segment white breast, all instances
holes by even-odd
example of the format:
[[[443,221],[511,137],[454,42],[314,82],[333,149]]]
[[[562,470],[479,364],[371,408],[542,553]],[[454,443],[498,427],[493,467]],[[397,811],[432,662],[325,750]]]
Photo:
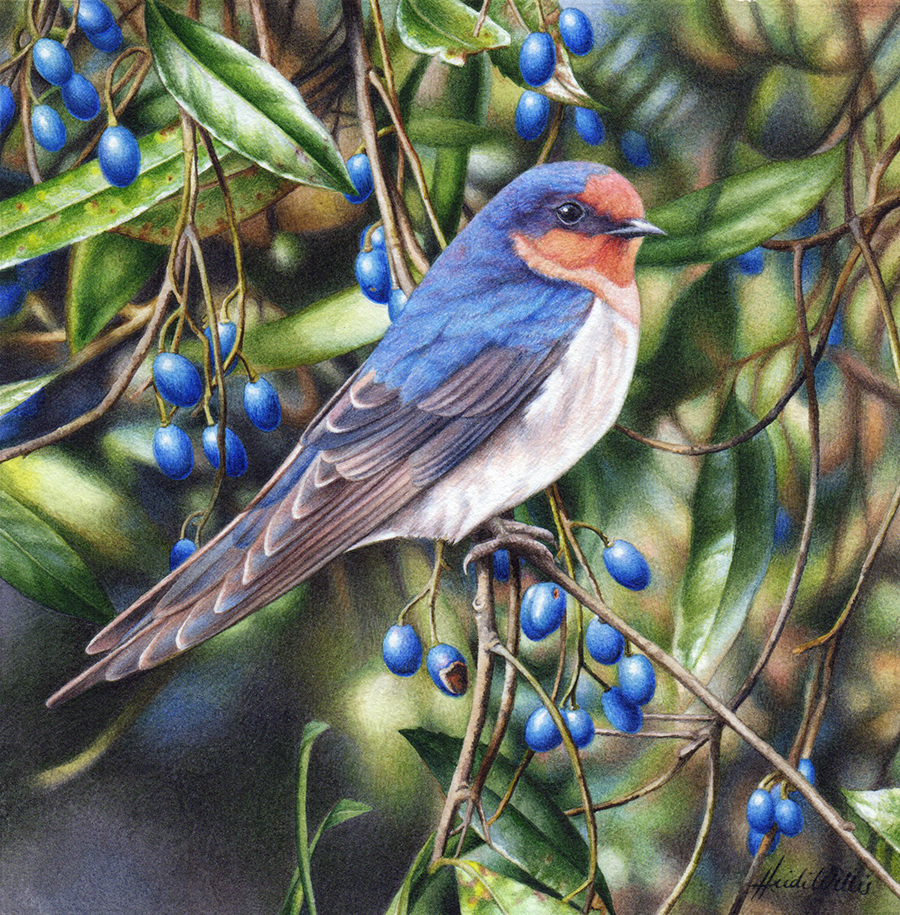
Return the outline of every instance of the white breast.
[[[457,541],[494,516],[512,508],[555,481],[591,449],[617,419],[631,381],[638,347],[638,328],[597,297],[583,327],[577,333],[564,356],[523,414],[512,416],[471,455],[363,542],[367,543],[394,537],[413,537]],[[637,313],[637,288],[632,286],[624,290],[616,287],[615,294],[632,299]]]

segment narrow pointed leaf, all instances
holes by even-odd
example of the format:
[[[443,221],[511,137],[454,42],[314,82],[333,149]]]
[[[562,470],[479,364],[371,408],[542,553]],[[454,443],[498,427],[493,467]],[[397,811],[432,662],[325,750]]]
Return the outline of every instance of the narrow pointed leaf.
[[[400,0],[397,6],[396,24],[399,37],[406,46],[417,53],[432,56],[438,56],[447,63],[461,67],[470,55],[510,44],[510,34],[490,17],[486,18],[478,35],[474,34],[478,18],[478,10],[469,7],[459,0]]]
[[[426,841],[407,873],[400,888],[386,911],[386,915],[408,915],[411,892],[419,880],[426,875],[429,861],[432,853],[435,837],[433,832]]]
[[[67,333],[72,352],[76,352],[93,339],[118,312],[142,288],[167,251],[159,245],[152,245],[112,233],[105,233],[75,244],[72,252],[66,301]]]
[[[296,185],[254,164],[249,166],[245,160],[230,152],[222,161],[223,169],[228,177],[228,186],[238,223],[243,222],[283,197]],[[176,223],[181,205],[181,196],[177,195],[161,201],[139,216],[116,227],[116,233],[159,245],[168,245],[171,241],[172,226]],[[200,186],[194,224],[201,238],[226,231],[228,225],[223,196],[216,179],[212,177]]]
[[[562,901],[552,898],[508,877],[502,876],[474,860],[462,860],[454,864],[457,874],[460,909],[468,915],[572,915],[574,910]]]
[[[520,780],[511,802],[491,828],[490,837],[496,851],[541,886],[561,896],[575,891],[584,883],[588,869],[588,847],[583,837],[542,787],[525,773]],[[419,728],[401,731],[423,760],[444,790],[448,789],[462,744],[460,739]],[[488,817],[495,810],[516,771],[517,766],[500,753],[491,769],[482,798]],[[598,869],[595,884],[596,890],[609,910],[614,913],[612,899],[603,874]],[[476,753],[475,768],[480,764],[484,751],[483,745]],[[472,829],[483,837],[480,824],[473,818]]]
[[[390,324],[387,308],[375,304],[366,299],[356,286],[322,300],[295,314],[260,325],[248,331],[244,343],[244,353],[255,366],[268,369],[287,368],[310,364],[334,357],[379,340]]]
[[[322,123],[309,110],[296,88],[273,67],[212,29],[174,12],[155,0],[145,0],[145,21],[148,41],[160,79],[179,105],[221,142],[277,175],[301,183],[349,193],[355,191],[336,145]]]
[[[896,851],[900,852],[900,788],[888,788],[872,791],[858,791],[842,789],[843,794],[855,812]]]
[[[28,598],[60,612],[98,623],[108,622],[114,615],[112,605],[81,558],[56,530],[7,492],[0,490],[0,576]]]
[[[103,176],[96,159],[0,202],[0,269],[107,231],[140,215],[156,203],[180,191],[183,179],[181,130],[169,127],[140,139],[141,171],[134,183],[126,188],[112,187]],[[211,167],[204,150],[198,150],[198,166],[201,172]]]
[[[768,164],[741,174],[722,179],[648,212],[647,219],[667,232],[667,237],[657,236],[646,238],[639,251],[638,264],[644,266],[666,266],[717,261],[733,257],[750,249],[796,223],[818,204],[842,171],[843,147],[839,145],[829,151],[802,159]]]
[[[774,454],[765,429],[749,441],[728,450],[707,455],[700,472],[692,504],[693,525],[689,557],[675,609],[674,655],[703,681],[709,680],[740,630],[768,566],[773,551],[776,498]],[[755,423],[754,417],[732,395],[725,407],[713,440],[727,440]]]
[[[297,829],[297,853],[300,882],[299,886],[302,890],[301,902],[304,896],[311,911],[315,911],[311,874],[311,851],[309,845],[307,809],[307,794],[308,772],[311,752],[315,740],[330,728],[325,722],[311,721],[305,726],[299,753],[298,770],[296,831]]]
[[[349,799],[342,799],[335,804],[323,820],[309,844],[309,854],[312,858],[319,840],[325,831],[366,813],[371,812],[373,808],[369,805]]]

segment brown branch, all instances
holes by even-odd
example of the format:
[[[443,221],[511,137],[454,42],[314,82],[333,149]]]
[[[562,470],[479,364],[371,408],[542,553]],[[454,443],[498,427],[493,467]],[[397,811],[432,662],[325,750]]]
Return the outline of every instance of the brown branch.
[[[494,617],[492,562],[490,558],[476,561],[476,593],[473,606],[478,642],[476,661],[476,677],[472,692],[472,705],[462,747],[439,820],[432,857],[432,863],[443,857],[458,806],[464,801],[469,801],[469,817],[474,796],[470,786],[470,782],[474,759],[487,716],[494,663],[492,648],[498,641]],[[464,833],[460,839],[460,848],[464,838]]]

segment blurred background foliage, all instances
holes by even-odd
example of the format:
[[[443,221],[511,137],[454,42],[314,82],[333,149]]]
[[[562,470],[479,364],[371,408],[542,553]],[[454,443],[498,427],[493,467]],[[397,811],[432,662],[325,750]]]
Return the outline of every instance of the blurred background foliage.
[[[343,796],[365,801],[375,810],[325,834],[312,867],[321,911],[384,912],[436,817],[441,801],[435,781],[399,730],[419,726],[460,736],[468,708],[436,691],[423,671],[407,683],[386,672],[380,642],[401,607],[429,580],[431,555],[425,545],[397,543],[349,554],[267,609],[171,665],[48,713],[43,699],[83,666],[82,648],[96,628],[84,619],[50,612],[0,583],[0,913],[275,912],[294,869],[296,756],[303,724],[317,717],[333,727],[316,745],[310,768],[310,822]],[[565,121],[551,157],[601,160],[626,174],[652,209],[718,179],[781,160],[807,160],[860,116],[852,183],[861,202],[871,165],[900,131],[900,19],[893,3],[870,0],[579,0],[595,28],[597,51],[571,62],[577,82],[601,108],[607,138],[589,147]],[[271,369],[286,411],[283,427],[266,437],[234,417],[251,456],[249,473],[227,485],[213,515],[217,527],[234,515],[271,475],[328,394],[357,366],[388,324],[387,309],[364,301],[352,283],[360,232],[377,217],[374,205],[354,206],[332,191],[287,184],[245,173],[249,198],[266,182],[267,205],[240,224],[250,285],[246,355],[258,369]],[[809,562],[786,630],[741,715],[784,756],[794,738],[816,665],[791,649],[828,630],[841,612],[898,478],[898,396],[877,299],[863,268],[856,268],[842,298],[831,344],[816,372],[821,411],[821,475]],[[766,250],[760,272],[744,272],[730,256],[713,266],[644,264],[638,274],[644,313],[639,367],[621,422],[646,436],[685,443],[713,441],[730,390],[756,418],[770,410],[795,375],[800,361],[789,252]],[[111,604],[94,595],[95,622],[160,579],[184,517],[206,506],[214,472],[201,464],[186,483],[165,479],[153,464],[150,442],[158,422],[151,396],[139,392],[147,370],[113,411],[57,446],[0,465],[0,494],[37,518],[75,552]],[[0,331],[0,393],[6,409],[24,399],[14,384],[39,377],[47,406],[0,441],[0,447],[51,429],[97,403],[128,357],[123,343],[57,377],[56,372],[129,302],[143,302],[160,283],[162,230],[175,216],[165,203],[112,234],[98,235],[54,256],[52,277]],[[448,234],[537,157],[541,143],[525,143],[514,132],[514,110],[522,87],[511,50],[473,57],[461,69],[410,51],[397,34],[393,3],[383,3],[387,40],[410,136],[421,156],[441,226]],[[569,514],[639,545],[654,571],[651,587],[635,595],[613,583],[601,566],[599,542],[583,541],[615,612],[666,649],[676,651],[676,611],[691,547],[693,502],[704,459],[657,451],[614,431],[561,484]],[[900,724],[900,543],[894,530],[878,559],[873,581],[845,633],[827,715],[812,755],[823,794],[850,816],[837,788],[869,789],[897,783]],[[661,792],[600,814],[600,864],[620,912],[651,911],[683,871],[702,812],[705,768],[696,759]],[[721,696],[734,692],[758,656],[793,572],[809,481],[810,428],[802,391],[768,428],[777,488],[774,552],[746,618],[712,683]],[[265,6],[281,69],[333,133],[346,159],[361,143],[338,3],[273,0]],[[721,793],[709,846],[681,910],[721,912],[747,869],[745,799],[767,770],[762,760],[726,732]],[[663,771],[674,757],[671,742],[602,737],[584,756],[594,799],[618,797]],[[463,550],[454,550],[437,609],[441,636],[459,647],[475,644],[468,608],[475,587],[458,572]],[[813,337],[851,243],[844,237],[805,256],[803,276]],[[782,846],[792,870],[856,866],[813,814],[803,834]],[[122,121],[142,137],[173,122],[177,107],[151,71]],[[530,770],[569,808],[580,802],[566,757],[560,749],[533,760]],[[211,216],[204,248],[217,299],[235,282],[229,243]],[[839,180],[804,219],[782,237],[802,237],[845,221]],[[26,163],[20,130],[2,136],[2,198],[22,191]],[[892,303],[900,276],[896,218],[888,217],[873,240]],[[37,155],[45,175],[69,169],[91,130],[69,118],[70,142],[62,153]],[[869,896],[829,899],[837,911],[895,912],[896,900],[873,882]],[[556,667],[556,647],[524,641],[522,657],[546,683]],[[21,23],[23,3],[0,0],[0,53],[8,54]],[[504,753],[519,758],[525,717],[537,700],[523,684]],[[770,892],[752,911],[793,912],[812,907],[811,899]],[[658,709],[699,711],[669,678],[660,676]],[[429,255],[438,250],[410,181],[405,200]],[[71,47],[80,70],[100,74],[109,60],[80,40]],[[258,50],[248,7],[238,1],[236,27],[243,46]],[[142,40],[142,17],[121,4],[127,40]],[[900,167],[893,163],[881,179],[883,197],[900,191]],[[599,691],[584,677],[578,701],[599,714]],[[223,6],[204,1],[202,21],[221,30]],[[527,511],[546,522],[547,507],[536,498]],[[647,158],[631,152],[634,135],[646,141]],[[505,586],[497,585],[498,612],[504,617]]]

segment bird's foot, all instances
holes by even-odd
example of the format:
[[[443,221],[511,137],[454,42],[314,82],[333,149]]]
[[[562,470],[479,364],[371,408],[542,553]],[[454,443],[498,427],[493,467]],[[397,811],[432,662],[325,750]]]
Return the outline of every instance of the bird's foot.
[[[469,563],[485,558],[498,550],[505,549],[526,557],[530,555],[553,561],[553,555],[544,543],[555,544],[554,535],[546,529],[495,516],[480,529],[487,534],[489,538],[473,546],[464,559],[463,570],[467,572]]]

